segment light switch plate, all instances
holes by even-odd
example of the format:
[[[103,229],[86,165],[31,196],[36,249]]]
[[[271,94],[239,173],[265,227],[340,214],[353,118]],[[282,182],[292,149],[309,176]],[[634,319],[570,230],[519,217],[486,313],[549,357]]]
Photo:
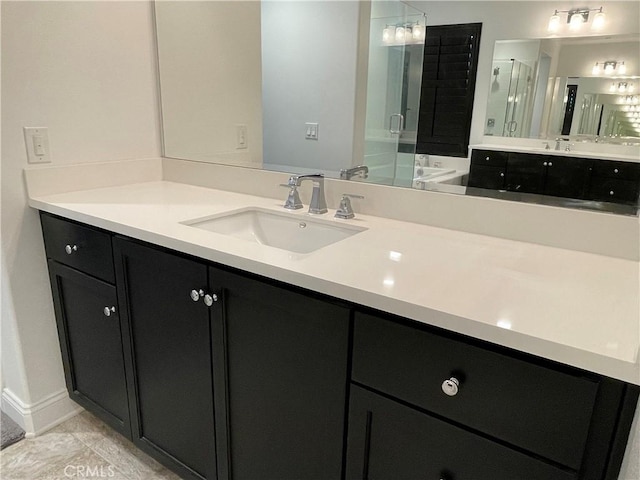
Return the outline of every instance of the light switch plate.
[[[24,136],[27,155],[27,160],[29,164],[51,163],[51,157],[50,153],[47,127],[23,127]]]
[[[243,124],[236,124],[236,149],[245,149],[248,147],[247,130],[247,125]]]
[[[318,130],[319,126],[318,123],[305,123],[305,139],[316,140],[318,140]]]

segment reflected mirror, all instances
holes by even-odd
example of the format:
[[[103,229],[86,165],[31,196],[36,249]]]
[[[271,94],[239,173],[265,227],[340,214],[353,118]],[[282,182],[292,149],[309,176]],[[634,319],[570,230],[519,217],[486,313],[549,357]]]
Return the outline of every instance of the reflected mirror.
[[[164,152],[167,157],[299,173],[322,172],[332,177],[471,195],[479,194],[467,187],[470,159],[416,154],[416,137],[424,54],[425,12],[398,1],[262,1],[155,1],[155,9]],[[546,138],[571,137],[578,151],[596,154],[613,143],[638,144],[640,67],[638,34],[496,41],[492,59],[492,44],[482,43],[478,76],[475,107],[488,105],[473,121],[472,143],[514,144]],[[486,2],[481,11],[464,17],[464,21],[487,22],[494,38],[504,38],[494,18],[500,15],[503,2]],[[456,23],[457,2],[439,2],[437,13],[447,12],[443,25]],[[411,2],[428,11],[430,2]],[[534,142],[539,150],[544,142]]]
[[[605,37],[559,38],[497,41],[494,49],[484,134],[488,136],[544,139],[568,136],[578,140],[606,142],[616,144],[640,144],[640,123],[638,53],[640,49],[640,39],[637,34]]]

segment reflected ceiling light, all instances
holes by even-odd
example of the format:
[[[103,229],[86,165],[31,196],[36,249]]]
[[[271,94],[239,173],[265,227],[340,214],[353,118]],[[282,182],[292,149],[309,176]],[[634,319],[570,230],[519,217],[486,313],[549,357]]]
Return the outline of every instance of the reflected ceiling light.
[[[413,40],[423,40],[425,37],[425,29],[423,26],[416,22],[412,29],[412,36]]]
[[[592,70],[592,74],[597,76],[603,73],[606,75],[612,75],[617,74],[621,75],[626,73],[626,69],[625,62],[616,61],[610,60],[602,61],[596,62]]]
[[[389,254],[389,258],[390,260],[398,262],[401,261],[402,255],[402,253],[394,251],[390,251]]]
[[[385,30],[384,28],[382,38],[384,43],[392,43],[395,35],[395,27],[393,26],[386,25]]]
[[[571,30],[579,30],[581,26],[589,21],[590,12],[598,12],[594,15],[591,27],[594,30],[599,30],[603,28],[606,22],[606,17],[601,6],[600,8],[591,9],[585,8],[566,10],[555,10],[553,15],[550,17],[548,25],[548,32],[555,33],[559,31],[562,23],[561,14],[566,14],[566,22]]]
[[[391,45],[419,44],[423,43],[426,35],[426,26],[416,22],[399,23],[392,25],[386,25],[382,32],[382,38],[383,44]]]

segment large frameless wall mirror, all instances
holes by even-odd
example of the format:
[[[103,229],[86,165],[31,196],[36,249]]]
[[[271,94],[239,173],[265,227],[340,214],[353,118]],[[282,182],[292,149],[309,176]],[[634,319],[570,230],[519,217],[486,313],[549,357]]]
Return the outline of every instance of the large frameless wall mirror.
[[[165,156],[299,173],[320,171],[331,177],[345,176],[345,170],[365,163],[368,169],[346,174],[354,178],[379,183],[412,186],[425,31],[425,14],[399,1],[379,2],[338,1],[207,1],[201,2],[155,2],[155,8]]]
[[[638,35],[621,36],[516,40],[500,41],[495,43],[485,125],[485,135],[498,137],[541,138],[567,137],[584,142],[595,141],[623,145],[640,144],[640,106],[638,61],[640,42]]]
[[[637,144],[640,121],[640,65],[637,21],[626,24],[618,35],[613,20],[606,36],[505,40],[515,31],[500,20],[506,2],[496,2],[356,1],[244,1],[228,1],[155,1],[155,10],[164,150],[167,157],[297,173],[322,172],[331,177],[344,178],[343,169],[355,169],[345,176],[353,180],[470,195],[475,193],[465,186],[470,166],[469,158],[415,155],[423,71],[425,25],[429,30],[429,7],[437,25],[459,25],[461,3],[474,13],[460,21],[482,23],[493,40],[481,42],[470,142],[499,145],[533,142],[541,149],[543,138],[571,137],[577,151],[593,154]],[[529,12],[548,12],[547,2],[525,2]],[[629,2],[621,2],[618,11],[635,7]],[[546,32],[545,25],[526,32]],[[369,172],[354,168],[364,164]],[[597,63],[601,73],[593,73]]]

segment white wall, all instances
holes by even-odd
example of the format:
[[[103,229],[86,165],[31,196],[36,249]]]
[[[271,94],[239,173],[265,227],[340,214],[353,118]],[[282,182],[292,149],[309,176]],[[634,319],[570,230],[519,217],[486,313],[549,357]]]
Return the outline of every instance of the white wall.
[[[2,83],[1,205],[2,249],[2,366],[4,387],[3,402],[8,390],[27,412],[64,390],[64,382],[38,214],[28,207],[22,170],[27,165],[22,126],[48,126],[51,154],[54,164],[84,163],[160,155],[159,122],[157,103],[156,72],[151,6],[148,2],[4,2],[1,6]],[[34,425],[36,430],[46,425]]]
[[[600,8],[603,4],[592,2],[581,2],[578,6],[571,3],[563,4],[544,1],[441,1],[410,0],[406,2],[427,13],[427,25],[437,25],[482,22],[482,29],[470,140],[471,144],[480,143],[483,135],[488,95],[492,79],[491,68],[494,44],[496,40],[539,38],[549,37],[547,29],[549,19],[555,9],[568,9],[572,6],[591,8]],[[615,34],[630,34],[639,32],[640,16],[640,3],[633,1],[616,1],[604,3],[604,10],[607,16],[607,23],[598,35]],[[587,28],[574,35],[565,30],[558,34],[562,36],[580,36],[591,35],[591,31]]]
[[[165,151],[167,157],[219,162],[234,164],[262,166],[262,148],[260,10],[260,2],[228,1],[158,2],[155,7],[158,30],[158,49]],[[243,124],[247,127],[247,149],[237,149],[236,125]]]
[[[335,172],[352,164],[356,92],[356,65],[357,61],[359,6],[357,1],[270,1],[262,3],[262,37],[264,156],[265,165],[287,165]],[[307,122],[319,124],[318,141],[305,139],[305,126]]]

